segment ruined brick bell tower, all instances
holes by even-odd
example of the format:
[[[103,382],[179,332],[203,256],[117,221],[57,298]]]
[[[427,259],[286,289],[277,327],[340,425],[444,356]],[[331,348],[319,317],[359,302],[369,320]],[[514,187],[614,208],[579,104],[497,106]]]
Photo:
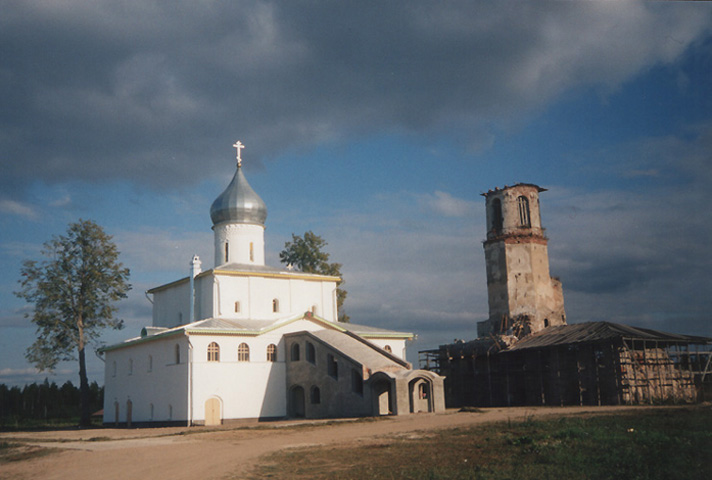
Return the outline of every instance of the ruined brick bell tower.
[[[513,334],[519,337],[553,326],[566,324],[566,320],[561,282],[550,276],[547,242],[541,223],[539,200],[539,193],[547,190],[532,184],[517,184],[494,189],[482,194],[486,200],[487,236],[484,245],[486,264],[489,308],[489,320],[478,323],[478,336],[482,337],[491,334]]]

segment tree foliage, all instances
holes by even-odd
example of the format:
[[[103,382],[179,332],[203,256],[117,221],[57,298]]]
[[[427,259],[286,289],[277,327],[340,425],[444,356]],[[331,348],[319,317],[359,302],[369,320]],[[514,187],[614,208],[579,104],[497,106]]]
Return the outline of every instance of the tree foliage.
[[[340,270],[343,264],[337,263],[329,263],[329,254],[322,249],[327,246],[327,242],[317,235],[308,230],[303,236],[292,234],[292,242],[285,242],[285,247],[280,253],[280,261],[287,265],[291,265],[302,272],[341,277],[341,281],[337,285],[337,305],[339,313],[339,321],[344,322],[349,322],[349,317],[342,310],[343,304],[347,295],[347,291],[343,289],[344,281]]]
[[[56,236],[44,244],[42,252],[44,261],[28,260],[23,262],[20,282],[21,288],[15,295],[34,305],[33,311],[26,315],[37,327],[37,339],[26,353],[26,358],[39,369],[52,371],[60,361],[73,360],[78,354],[82,412],[81,423],[86,426],[89,422],[88,397],[88,385],[86,373],[85,349],[88,344],[96,342],[103,328],[123,328],[123,321],[114,317],[117,310],[115,302],[125,297],[131,287],[128,282],[129,272],[118,260],[119,253],[110,236],[95,222],[80,220],[69,226],[66,235]]]

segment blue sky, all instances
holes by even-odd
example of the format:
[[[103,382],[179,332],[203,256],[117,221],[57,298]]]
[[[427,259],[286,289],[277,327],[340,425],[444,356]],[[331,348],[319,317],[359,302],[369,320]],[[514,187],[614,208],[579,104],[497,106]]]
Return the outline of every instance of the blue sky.
[[[119,310],[127,329],[102,336],[108,344],[136,334],[151,318],[144,290],[186,275],[193,253],[213,265],[209,207],[234,174],[234,142],[241,139],[246,176],[267,204],[267,264],[278,265],[278,252],[293,233],[314,231],[326,238],[331,259],[342,263],[348,297],[345,308],[354,322],[418,333],[408,355],[413,362],[417,351],[476,334],[476,322],[487,318],[484,258],[484,190],[518,182],[536,183],[549,190],[541,195],[543,221],[547,229],[552,274],[562,279],[569,322],[604,320],[683,333],[712,335],[710,289],[712,218],[708,207],[712,199],[712,6],[703,3],[573,2],[364,2],[345,4],[300,2],[95,2],[61,1],[6,4],[0,23],[0,352],[0,383],[21,384],[45,378],[24,361],[24,351],[34,340],[34,327],[23,316],[30,308],[14,296],[22,260],[37,257],[42,244],[80,218],[95,220],[115,237],[134,288]],[[76,364],[62,363],[51,379],[77,381]],[[91,357],[89,377],[102,383],[102,361]]]

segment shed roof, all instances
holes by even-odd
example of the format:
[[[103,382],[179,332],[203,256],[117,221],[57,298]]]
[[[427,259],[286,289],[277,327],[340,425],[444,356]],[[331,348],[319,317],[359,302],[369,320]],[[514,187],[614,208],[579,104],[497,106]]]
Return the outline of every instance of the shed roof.
[[[712,344],[712,338],[671,333],[608,322],[585,322],[583,323],[550,327],[525,337],[510,347],[507,351],[513,351],[569,344],[593,342],[617,338],[629,340],[649,341],[663,343],[700,344]]]

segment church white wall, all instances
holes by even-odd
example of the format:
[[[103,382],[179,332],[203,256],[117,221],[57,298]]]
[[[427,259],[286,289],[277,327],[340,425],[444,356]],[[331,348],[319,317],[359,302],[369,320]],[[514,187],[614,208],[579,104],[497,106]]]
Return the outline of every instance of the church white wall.
[[[187,280],[182,282],[155,292],[153,294],[153,326],[170,328],[190,322],[190,284]]]
[[[392,354],[401,359],[407,362],[406,355],[406,340],[402,339],[382,339],[366,338],[369,342],[374,344],[383,349],[387,346],[390,346]]]
[[[127,403],[130,399],[132,406],[132,423],[149,422],[188,421],[188,342],[186,336],[175,336],[167,339],[146,342],[120,349],[107,351],[105,357],[104,423],[111,424],[115,423],[115,403],[119,404],[119,423],[127,423]],[[176,363],[175,345],[180,349],[180,362]]]
[[[324,328],[310,321],[301,320],[259,336],[192,335],[190,339],[193,349],[193,420],[199,423],[205,421],[205,402],[211,398],[218,398],[221,403],[223,420],[236,419],[282,417],[286,415],[286,354],[283,334],[301,331],[314,331]],[[220,362],[208,362],[208,347],[212,341],[220,346]],[[238,346],[245,342],[250,348],[250,362],[238,362]],[[277,345],[277,362],[267,362],[267,347],[271,344]]]

